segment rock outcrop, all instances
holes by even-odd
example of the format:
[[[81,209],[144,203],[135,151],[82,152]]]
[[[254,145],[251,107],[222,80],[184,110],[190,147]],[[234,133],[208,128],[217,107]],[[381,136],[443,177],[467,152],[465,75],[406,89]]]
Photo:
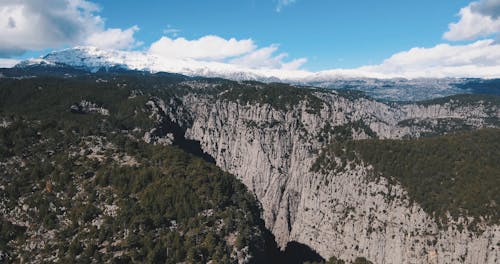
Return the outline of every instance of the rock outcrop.
[[[498,121],[500,111],[497,107],[481,102],[456,106],[453,101],[441,104],[387,104],[364,98],[349,98],[332,93],[315,93],[323,102],[322,108],[316,112],[309,109],[307,101],[302,101],[287,110],[279,109],[265,103],[241,103],[237,101],[221,99],[218,95],[191,93],[169,103],[160,104],[173,120],[186,128],[186,137],[200,142],[203,150],[214,157],[217,165],[238,177],[257,197],[264,208],[263,219],[276,238],[278,245],[283,248],[292,240],[309,246],[327,259],[332,256],[351,261],[360,255],[376,263],[498,263],[500,259],[500,229],[498,225],[488,226],[479,234],[465,228],[460,230],[455,228],[467,219],[462,219],[445,229],[439,228],[435,220],[418,205],[410,202],[407,194],[401,186],[388,183],[385,177],[375,181],[366,176],[373,172],[368,164],[351,165],[342,173],[326,173],[312,172],[311,168],[323,146],[333,140],[331,133],[336,128],[347,125],[353,139],[372,137],[397,139],[418,136],[433,131],[432,126],[446,120],[459,120],[461,124],[473,128],[492,126],[491,119]]]
[[[75,113],[96,113],[105,116],[109,116],[109,110],[99,106],[95,103],[84,100],[81,101],[81,102],[77,104],[71,105],[70,110],[71,111]]]

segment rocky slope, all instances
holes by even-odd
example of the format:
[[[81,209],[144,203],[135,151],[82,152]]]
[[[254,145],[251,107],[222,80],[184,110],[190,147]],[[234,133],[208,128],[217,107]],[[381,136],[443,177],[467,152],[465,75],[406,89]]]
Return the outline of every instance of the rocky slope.
[[[326,92],[318,92],[314,95],[321,100],[321,106],[314,108],[310,97],[283,108],[269,103],[242,99],[247,95],[244,91],[234,100],[226,94],[235,92],[230,89],[217,94],[191,93],[180,98],[180,102],[169,102],[160,105],[165,113],[187,128],[186,137],[200,141],[204,150],[214,157],[218,166],[240,178],[247,187],[256,194],[264,209],[263,218],[283,249],[291,240],[306,244],[326,258],[333,256],[352,261],[358,256],[362,256],[376,263],[498,263],[500,256],[499,250],[500,230],[499,225],[485,226],[480,234],[466,228],[459,231],[456,226],[469,223],[464,217],[451,224],[447,229],[439,228],[435,218],[423,211],[418,204],[410,203],[408,195],[400,185],[389,184],[386,178],[375,181],[368,179],[372,169],[368,164],[348,165],[344,172],[312,172],[311,168],[324,145],[345,136],[356,139],[373,137],[401,139],[465,128],[475,128],[498,125],[500,110],[495,103],[482,100],[467,102],[460,98],[451,99],[445,102],[429,102],[422,104],[391,105],[356,96],[349,96]],[[345,131],[341,136],[337,131]]]

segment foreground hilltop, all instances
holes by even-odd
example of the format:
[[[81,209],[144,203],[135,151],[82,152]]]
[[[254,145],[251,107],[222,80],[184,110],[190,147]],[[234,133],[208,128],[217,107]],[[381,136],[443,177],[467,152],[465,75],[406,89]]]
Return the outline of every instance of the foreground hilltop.
[[[112,260],[125,263],[133,261],[148,262],[205,262],[209,260],[223,262],[260,262],[271,258],[274,242],[270,240],[260,216],[260,205],[239,180],[215,166],[209,158],[196,156],[196,144],[184,138],[166,138],[157,144],[147,144],[147,134],[159,125],[148,103],[149,97],[137,85],[124,80],[97,81],[93,77],[78,79],[37,78],[20,80],[0,80],[0,204],[1,219],[0,262],[108,262]],[[170,79],[161,79],[170,83]]]
[[[297,87],[285,84],[198,78],[160,73],[101,71],[90,73],[72,67],[58,77],[28,77],[36,74],[26,65],[22,77],[0,79],[1,166],[4,173],[1,178],[2,208],[3,258],[37,261],[81,260],[121,258],[126,261],[165,260],[169,262],[251,262],[270,258],[265,249],[273,244],[266,241],[266,228],[271,231],[279,248],[300,247],[310,260],[341,259],[346,261],[367,260],[377,263],[496,263],[499,259],[499,185],[500,99],[493,95],[459,95],[420,102],[400,103],[377,101],[358,91]]]

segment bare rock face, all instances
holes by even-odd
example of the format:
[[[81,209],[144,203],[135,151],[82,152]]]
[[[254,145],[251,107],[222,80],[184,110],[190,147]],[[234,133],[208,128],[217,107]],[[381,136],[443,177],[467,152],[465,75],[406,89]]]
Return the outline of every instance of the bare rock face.
[[[404,190],[399,186],[390,185],[384,178],[376,182],[368,182],[366,178],[371,169],[363,166],[353,166],[350,170],[334,175],[315,175],[302,182],[303,193],[297,209],[297,216],[288,239],[308,244],[324,256],[332,255],[351,260],[360,255],[377,263],[497,263],[499,257],[497,244],[500,234],[498,226],[488,227],[485,232],[477,235],[467,230],[459,231],[456,227],[464,220],[451,224],[447,230],[440,230],[432,217],[425,213],[420,206],[410,203]],[[316,190],[314,193],[309,190]]]
[[[351,165],[343,173],[312,173],[311,168],[323,146],[331,139],[320,137],[327,127],[335,127],[362,121],[368,128],[351,130],[353,139],[360,139],[375,135],[379,138],[393,138],[416,137],[431,130],[433,125],[444,119],[460,120],[472,128],[486,126],[486,117],[499,117],[499,109],[481,105],[467,105],[458,107],[451,104],[422,105],[412,104],[402,106],[386,104],[362,98],[352,100],[333,94],[316,94],[323,102],[323,108],[317,112],[308,111],[307,102],[302,102],[288,110],[278,110],[267,104],[242,104],[238,102],[218,99],[209,95],[189,94],[180,99],[183,103],[170,110],[171,118],[188,125],[186,137],[200,141],[203,150],[214,157],[218,166],[235,175],[256,195],[264,208],[263,219],[276,238],[278,245],[283,248],[292,240],[309,246],[327,259],[332,256],[351,261],[361,256],[378,263],[500,263],[500,226],[486,226],[480,235],[466,229],[459,231],[456,227],[464,218],[453,224],[446,230],[439,229],[433,218],[424,212],[419,205],[410,203],[407,194],[401,186],[390,184],[383,177],[376,182],[367,178],[372,169],[369,165]],[[414,120],[411,124],[401,125],[404,120]]]
[[[96,113],[105,116],[109,116],[109,110],[104,108],[100,106],[95,103],[84,100],[83,100],[77,104],[71,105],[70,110],[70,111],[80,113]]]

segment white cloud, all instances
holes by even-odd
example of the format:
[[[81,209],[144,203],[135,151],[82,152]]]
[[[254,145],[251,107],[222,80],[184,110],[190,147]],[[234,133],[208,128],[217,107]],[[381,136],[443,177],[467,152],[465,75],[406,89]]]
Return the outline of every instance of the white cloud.
[[[278,3],[276,9],[277,12],[281,12],[282,9],[287,6],[296,2],[296,0],[278,0]]]
[[[282,61],[287,55],[283,53],[277,53],[278,49],[277,45],[256,49],[246,54],[225,62],[217,61],[205,61],[189,59],[178,60],[174,59],[166,60],[160,59],[156,69],[188,74],[193,71],[197,74],[210,73],[209,76],[223,76],[230,72],[237,72],[255,74],[260,76],[280,78],[285,81],[312,81],[329,80],[336,78],[357,78],[361,77],[378,78],[434,78],[459,77],[500,78],[500,45],[492,39],[475,41],[471,44],[459,45],[441,44],[427,48],[420,47],[396,53],[377,65],[370,65],[348,69],[334,69],[317,72],[306,71],[299,69],[306,59],[297,59],[287,63]]]
[[[227,40],[218,36],[208,35],[195,40],[188,40],[184,38],[179,38],[173,39],[165,36],[152,44],[150,48],[150,52],[168,58],[186,58],[206,60],[220,60],[241,55],[250,52],[256,48],[252,40],[251,39],[239,40],[232,38]]]
[[[250,68],[259,69],[280,69],[295,70],[299,68],[307,61],[305,58],[297,59],[287,63],[282,60],[289,56],[285,53],[280,53],[274,57],[274,53],[279,49],[278,45],[272,45],[267,47],[261,48],[243,56],[232,60],[231,59],[230,63]]]
[[[108,29],[104,31],[98,32],[93,33],[86,39],[84,44],[107,49],[130,49],[142,45],[142,42],[138,42],[134,37],[135,32],[139,30],[139,26],[134,26],[125,30],[114,28]]]
[[[67,45],[80,45],[90,41],[96,45],[100,42],[92,41],[99,33],[106,37],[111,36],[119,42],[115,44],[123,47],[123,43],[136,44],[135,41],[130,41],[130,33],[135,32],[134,27],[127,30],[112,29],[107,31],[103,19],[98,15],[99,7],[95,4],[89,1],[83,0],[11,0],[7,1],[0,1],[0,35],[2,39],[0,42],[0,57],[4,57],[20,55],[29,50],[37,50],[49,48],[56,48]],[[103,40],[106,46],[110,46],[110,41]]]
[[[170,25],[167,25],[167,28],[163,30],[163,34],[168,35],[169,35],[175,38],[176,37],[178,36],[181,31],[180,29],[174,28]]]
[[[247,45],[242,45],[242,40],[226,40],[219,37],[211,36],[194,40],[178,39],[174,40],[165,38],[155,43],[150,52],[164,58],[168,58],[180,65],[179,59],[182,60],[183,68],[198,68],[202,67],[222,69],[238,70],[242,72],[255,72],[269,77],[273,76],[290,80],[312,77],[323,76],[330,79],[334,76],[343,77],[358,77],[391,78],[401,77],[410,78],[474,77],[483,77],[487,78],[500,77],[500,45],[492,39],[481,40],[468,44],[462,45],[440,44],[429,48],[420,47],[396,53],[377,65],[370,65],[349,69],[335,69],[318,72],[309,72],[300,69],[307,60],[302,58],[285,62],[288,54],[279,51],[279,45],[271,45],[266,47],[258,48],[252,40],[244,40]],[[213,44],[210,39],[216,40],[217,45]],[[167,45],[160,46],[161,43],[167,43]],[[227,51],[221,53],[221,49]]]
[[[428,48],[418,47],[397,53],[388,58],[378,65],[370,65],[352,69],[337,69],[320,72],[319,75],[336,75],[359,76],[379,78],[392,78],[397,77],[414,78],[469,77],[500,78],[500,44],[492,39],[483,39],[467,44],[456,45],[448,44],[441,44]],[[449,30],[442,36],[446,39],[454,41],[471,40],[494,35],[500,33],[500,0],[482,0],[471,3],[459,11],[460,21],[449,24]]]
[[[499,17],[500,15],[500,1],[498,0],[482,0],[478,2],[473,6],[473,11],[479,13],[480,13],[486,16],[490,16],[495,19]]]
[[[398,77],[416,78],[423,77],[500,77],[500,45],[495,43],[491,38],[487,40],[482,40],[466,45],[456,45],[442,44],[429,48],[413,48],[407,51],[396,53],[379,65],[373,65],[361,67],[354,70],[360,73],[387,78]]]
[[[305,63],[306,59],[299,59],[286,62],[283,60],[288,56],[285,52],[274,55],[278,50],[278,45],[271,45],[267,47],[260,48],[250,39],[246,39],[238,40],[234,38],[229,39],[225,39],[218,36],[208,35],[198,39],[190,40],[183,38],[171,38],[165,36],[152,44],[149,50],[150,53],[164,58],[177,59],[191,59],[199,61],[212,62],[224,62],[246,68],[251,69],[297,69]]]
[[[473,40],[478,38],[492,35],[500,32],[500,1],[496,0],[483,0],[478,2],[474,2],[461,9],[459,13],[460,19],[458,22],[449,24],[449,29],[443,36],[445,39],[454,41],[465,40]]]
[[[308,59],[306,58],[298,58],[300,59],[295,59],[289,62],[282,63],[282,64],[281,68],[285,70],[300,70],[305,63],[307,63]]]
[[[20,62],[19,60],[11,59],[4,59],[0,58],[0,68],[10,68],[14,66],[15,65]]]

